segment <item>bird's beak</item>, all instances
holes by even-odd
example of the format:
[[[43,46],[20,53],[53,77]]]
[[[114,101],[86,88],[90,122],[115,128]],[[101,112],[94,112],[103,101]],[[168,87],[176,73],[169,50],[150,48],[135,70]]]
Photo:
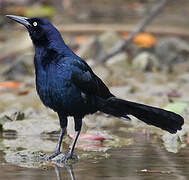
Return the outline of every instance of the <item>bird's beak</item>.
[[[24,26],[28,28],[32,25],[27,21],[28,19],[28,18],[20,16],[11,15],[7,15],[5,16],[19,23],[24,25]]]

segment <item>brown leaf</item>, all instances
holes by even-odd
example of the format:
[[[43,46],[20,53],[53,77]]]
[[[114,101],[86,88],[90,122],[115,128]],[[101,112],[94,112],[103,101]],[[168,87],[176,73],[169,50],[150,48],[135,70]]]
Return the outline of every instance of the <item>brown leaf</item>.
[[[16,94],[20,96],[22,95],[25,95],[29,93],[29,90],[22,90],[24,91],[20,91]]]

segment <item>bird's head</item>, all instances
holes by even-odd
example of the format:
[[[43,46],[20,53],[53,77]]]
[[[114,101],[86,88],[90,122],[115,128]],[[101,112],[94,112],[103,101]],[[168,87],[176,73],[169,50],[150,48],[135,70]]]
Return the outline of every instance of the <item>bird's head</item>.
[[[9,18],[25,26],[27,29],[34,44],[35,45],[37,46],[50,43],[50,42],[54,41],[58,42],[58,41],[62,40],[61,36],[57,29],[47,20],[42,18],[34,17],[36,18],[29,18],[20,16],[10,15],[5,15]]]

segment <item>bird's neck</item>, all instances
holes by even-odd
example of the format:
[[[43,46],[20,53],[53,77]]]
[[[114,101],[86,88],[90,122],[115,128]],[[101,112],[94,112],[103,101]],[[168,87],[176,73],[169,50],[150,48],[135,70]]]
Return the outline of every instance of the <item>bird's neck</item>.
[[[59,59],[59,57],[63,57],[72,55],[73,56],[74,54],[72,50],[67,46],[63,40],[64,39],[54,39],[50,41],[47,41],[49,42],[38,44],[40,43],[34,43],[36,60],[38,65],[39,64],[45,65],[50,63]]]
[[[65,55],[73,53],[71,49],[67,46],[62,38],[60,39],[51,39],[53,40],[45,39],[38,41],[40,42],[33,40],[34,48],[35,46],[35,51],[36,53],[40,51],[40,52],[42,51],[47,53],[51,51],[53,51],[57,53],[55,54],[60,54]]]

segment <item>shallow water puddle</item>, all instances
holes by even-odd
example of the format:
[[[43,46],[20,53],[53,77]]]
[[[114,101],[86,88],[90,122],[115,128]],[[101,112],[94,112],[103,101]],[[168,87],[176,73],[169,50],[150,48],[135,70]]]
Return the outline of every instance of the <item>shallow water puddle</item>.
[[[176,154],[167,152],[164,148],[161,141],[158,140],[156,136],[136,135],[134,139],[136,143],[120,148],[119,147],[110,149],[105,152],[101,152],[76,150],[77,155],[80,157],[79,161],[69,166],[63,165],[59,167],[51,163],[41,164],[44,154],[42,151],[38,151],[34,148],[28,147],[26,149],[22,148],[5,147],[1,149],[0,154],[0,175],[1,173],[0,179],[27,179],[31,180],[46,179],[77,179],[75,180],[84,179],[92,180],[95,179],[119,179],[117,180],[126,179],[132,180],[139,179],[177,179],[189,179],[189,159],[188,155],[189,151],[189,147],[186,147]],[[51,141],[50,137],[47,141]],[[7,139],[0,139],[2,141]],[[13,137],[11,141],[14,141]]]

